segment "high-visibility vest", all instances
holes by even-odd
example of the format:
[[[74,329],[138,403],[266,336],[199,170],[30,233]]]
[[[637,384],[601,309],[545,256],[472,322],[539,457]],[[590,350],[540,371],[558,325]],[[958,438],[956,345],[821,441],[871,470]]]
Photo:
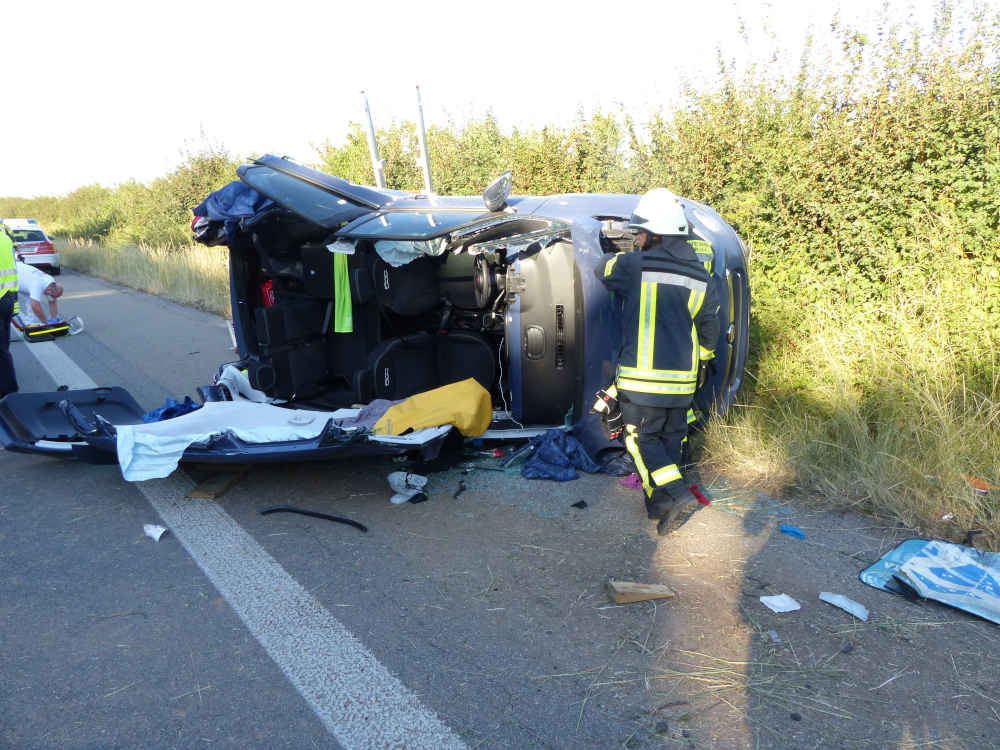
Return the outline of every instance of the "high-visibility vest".
[[[0,228],[0,298],[9,293],[14,296],[14,305],[13,310],[14,314],[19,314],[18,293],[18,279],[15,265],[14,246],[12,241],[5,231]]]
[[[718,301],[713,281],[706,267],[710,248],[707,244],[678,237],[669,237],[639,252],[618,254],[599,265],[594,272],[608,288],[624,297],[623,315],[625,328],[616,379],[617,389],[633,402],[649,406],[676,407],[689,405],[697,386],[699,363],[713,358],[716,341],[719,334]]]

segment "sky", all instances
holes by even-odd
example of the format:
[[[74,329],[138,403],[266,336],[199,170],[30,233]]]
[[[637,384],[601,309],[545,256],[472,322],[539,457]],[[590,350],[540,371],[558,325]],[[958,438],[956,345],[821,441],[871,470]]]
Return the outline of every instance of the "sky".
[[[2,14],[7,114],[0,125],[3,159],[0,168],[0,196],[62,195],[95,182],[110,188],[133,179],[145,183],[173,171],[189,154],[220,147],[236,158],[270,151],[308,163],[318,161],[314,144],[342,142],[351,122],[364,122],[361,92],[366,91],[376,128],[416,116],[416,86],[420,85],[426,125],[445,125],[492,112],[504,128],[570,123],[579,111],[626,109],[639,117],[675,102],[681,80],[710,81],[717,70],[717,51],[738,62],[769,49],[793,65],[808,32],[828,37],[830,20],[838,9],[843,19],[862,22],[877,4],[871,0],[695,0],[614,0],[458,2],[447,0],[361,2],[182,0],[169,2],[32,0],[7,6]],[[933,0],[908,0],[906,12],[931,16]],[[758,33],[749,46],[739,38],[740,19]]]

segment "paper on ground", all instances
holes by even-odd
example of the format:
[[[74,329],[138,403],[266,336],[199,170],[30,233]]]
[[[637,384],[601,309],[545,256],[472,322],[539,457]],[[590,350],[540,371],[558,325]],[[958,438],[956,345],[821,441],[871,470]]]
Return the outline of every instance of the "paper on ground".
[[[167,532],[167,529],[163,526],[151,524],[145,524],[143,527],[145,534],[154,540],[158,542],[162,535]]]
[[[787,594],[783,594],[770,596],[761,596],[760,601],[766,606],[774,612],[779,613],[794,611],[800,609],[799,603]]]
[[[869,616],[869,610],[861,604],[842,595],[829,592],[822,592],[818,595],[821,600],[846,611],[863,621],[867,621]]]

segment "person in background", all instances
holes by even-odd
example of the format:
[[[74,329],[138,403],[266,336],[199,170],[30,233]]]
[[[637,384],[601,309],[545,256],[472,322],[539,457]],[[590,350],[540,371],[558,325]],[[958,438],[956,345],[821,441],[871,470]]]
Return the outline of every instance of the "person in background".
[[[53,277],[28,264],[16,261],[16,269],[18,288],[21,298],[21,321],[26,326],[35,326],[57,321],[59,316],[57,299],[64,293],[62,285],[56,282]],[[47,309],[43,308],[43,302],[47,303]]]
[[[12,359],[9,349],[11,318],[19,313],[18,294],[18,279],[15,263],[13,241],[0,224],[0,397],[17,391],[18,387]]]
[[[705,264],[698,254],[700,241],[689,235],[689,224],[679,197],[662,187],[643,194],[630,220],[639,252],[619,253],[594,268],[595,274],[609,290],[623,298],[623,341],[615,382],[599,395],[607,402],[616,399],[624,425],[625,446],[634,460],[645,491],[648,518],[658,520],[658,532],[663,535],[684,508],[696,499],[680,471],[682,448],[688,432],[689,411],[706,366],[713,356],[720,330],[718,296]]]

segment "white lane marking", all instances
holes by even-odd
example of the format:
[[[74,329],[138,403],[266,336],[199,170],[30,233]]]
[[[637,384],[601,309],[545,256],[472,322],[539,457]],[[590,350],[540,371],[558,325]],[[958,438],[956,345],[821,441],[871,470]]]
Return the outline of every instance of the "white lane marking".
[[[59,348],[55,342],[45,342],[29,343],[25,349],[32,354],[58,385],[65,385],[72,389],[86,389],[98,387],[94,381],[67,355]]]
[[[135,484],[202,570],[327,728],[345,750],[404,746],[416,750],[467,750],[466,745],[341,624],[216,503],[185,499],[194,483],[177,471],[168,478]],[[96,388],[97,384],[51,341],[26,347],[57,382],[75,388]]]

